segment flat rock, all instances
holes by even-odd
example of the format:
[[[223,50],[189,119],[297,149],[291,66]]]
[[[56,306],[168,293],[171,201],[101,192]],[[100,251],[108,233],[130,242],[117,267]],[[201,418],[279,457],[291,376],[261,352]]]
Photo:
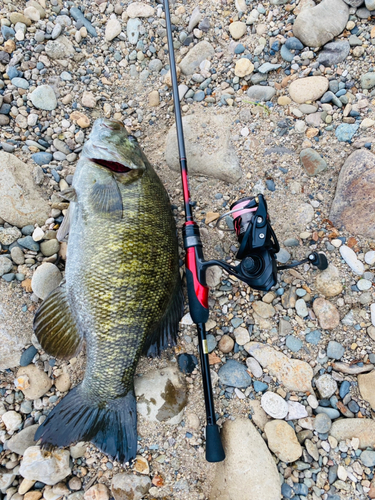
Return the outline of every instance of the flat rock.
[[[313,309],[319,321],[321,328],[326,329],[333,329],[337,327],[340,322],[340,318],[339,313],[337,309],[333,304],[326,300],[322,298],[317,298],[313,304]]]
[[[326,66],[330,66],[335,65],[345,60],[349,54],[350,50],[350,46],[349,41],[345,40],[338,42],[331,42],[324,45],[323,50],[319,54],[318,59],[318,63]]]
[[[374,196],[375,184],[375,155],[366,149],[359,149],[351,154],[347,159],[341,169],[338,180],[335,197],[332,204],[329,218],[334,223],[336,227],[345,227],[347,231],[354,235],[361,235],[368,238],[375,238],[375,200]]]
[[[250,342],[244,346],[246,351],[258,361],[263,368],[267,368],[271,376],[275,376],[278,380],[288,390],[304,392],[312,392],[311,382],[313,375],[313,371],[309,364],[303,361],[288,358],[287,356],[269,346],[256,342]]]
[[[16,434],[12,436],[12,438],[7,441],[6,445],[8,449],[15,453],[22,456],[25,452],[27,448],[35,445],[34,436],[38,426],[37,424],[27,427]]]
[[[50,452],[42,449],[38,446],[32,446],[26,449],[20,467],[20,474],[26,479],[40,481],[48,485],[55,485],[71,474],[71,471],[69,463],[69,451],[60,449],[55,449]]]
[[[323,171],[327,169],[327,162],[322,158],[318,152],[311,148],[306,148],[301,151],[300,155],[300,159],[303,167],[308,176],[314,176]],[[308,115],[311,116],[313,115]]]
[[[110,494],[108,493],[110,493],[106,485],[101,483],[97,483],[90,487],[84,494],[84,500],[109,500]]]
[[[252,303],[252,306],[255,312],[261,317],[265,319],[271,318],[275,314],[275,310],[273,306],[262,301],[256,301]]]
[[[198,114],[183,116],[184,136],[185,140],[187,159],[190,175],[202,175],[222,180],[226,182],[235,183],[241,178],[242,174],[237,153],[231,142],[231,134],[230,132],[232,119],[229,116],[219,115],[215,111],[203,114],[200,120]],[[166,144],[166,160],[168,167],[175,171],[180,171],[178,149],[175,124],[173,125],[168,133]],[[208,142],[206,139],[206,134],[212,135],[216,138]],[[206,126],[205,128],[201,127],[203,122]]]
[[[111,489],[113,496],[115,500],[142,500],[147,493],[151,486],[151,481],[149,477],[145,476],[137,476],[133,474],[120,473],[114,476],[111,483]]]
[[[237,418],[233,421],[228,420],[224,423],[221,435],[226,456],[226,460],[217,464],[215,476],[209,498],[211,500],[281,500],[281,488],[278,473],[275,462],[265,443],[256,429],[249,419]],[[244,489],[244,485],[252,486]]]
[[[330,435],[334,437],[338,441],[344,441],[347,439],[359,438],[359,446],[361,449],[370,448],[375,448],[375,420],[359,418],[344,418],[334,421],[330,430]]]
[[[247,27],[245,23],[240,21],[236,21],[232,23],[231,23],[229,27],[229,30],[231,35],[234,40],[238,40],[239,39],[246,33],[247,29]]]
[[[11,245],[11,244],[22,236],[22,234],[19,229],[15,227],[11,227],[5,228],[0,226],[0,244],[5,245]]]
[[[48,85],[40,85],[29,95],[30,99],[34,106],[39,109],[46,110],[54,110],[57,106],[57,99],[54,91],[52,87]]]
[[[45,372],[36,367],[33,363],[25,367],[22,367],[18,370],[16,379],[15,384],[18,389],[21,389],[24,395],[27,400],[35,400],[41,397],[49,391],[52,386],[52,381]]]
[[[372,409],[375,411],[375,371],[371,371],[370,373],[366,374],[362,374],[358,375],[358,384],[361,395],[364,400],[370,403]]]
[[[6,284],[4,280],[0,280],[0,295],[1,299],[0,304],[0,370],[4,370],[18,366],[19,364],[21,353],[26,346],[31,343],[31,339],[33,332],[32,325],[33,319],[33,315],[30,311],[23,312],[22,309],[25,303],[25,298],[20,289],[12,289]]]
[[[341,0],[324,0],[314,7],[302,10],[295,20],[293,27],[293,33],[304,45],[315,48],[320,47],[333,39],[343,31],[348,20],[349,14],[349,6]]]
[[[109,19],[105,30],[105,40],[107,41],[111,41],[118,36],[121,32],[121,24],[119,20],[117,19]]]
[[[213,47],[210,43],[206,41],[202,41],[195,45],[180,62],[179,66],[183,74],[188,75],[193,74],[203,60],[209,59],[213,56],[215,51]]]
[[[29,224],[38,223],[40,226],[44,224],[49,215],[50,207],[33,180],[29,167],[15,156],[5,152],[0,152],[0,217],[10,224],[21,228]]]
[[[177,424],[182,420],[183,410],[187,402],[186,386],[184,378],[175,366],[168,366],[160,370],[153,370],[141,377],[136,377],[135,382],[135,391],[137,398],[139,398],[137,405],[137,412],[147,420],[154,422],[163,422],[167,424]]]
[[[329,84],[328,79],[322,76],[313,76],[298,79],[293,81],[290,85],[289,89],[289,93],[293,101],[297,103],[302,104],[308,101],[314,101],[318,99],[328,90]],[[340,2],[343,0],[339,0]]]
[[[300,458],[302,454],[302,448],[292,427],[286,422],[282,420],[274,420],[265,424],[264,432],[265,432],[270,450],[283,462],[288,463],[294,462]]]
[[[327,269],[320,272],[317,275],[315,284],[318,291],[323,295],[328,298],[333,297],[338,295],[342,292],[343,288],[340,275],[338,269],[334,265],[330,263]]]

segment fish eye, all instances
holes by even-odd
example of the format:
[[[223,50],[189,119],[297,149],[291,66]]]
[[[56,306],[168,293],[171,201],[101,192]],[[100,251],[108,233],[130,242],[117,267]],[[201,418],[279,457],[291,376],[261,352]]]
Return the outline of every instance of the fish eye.
[[[131,142],[137,142],[137,138],[133,135],[128,135],[128,140]]]

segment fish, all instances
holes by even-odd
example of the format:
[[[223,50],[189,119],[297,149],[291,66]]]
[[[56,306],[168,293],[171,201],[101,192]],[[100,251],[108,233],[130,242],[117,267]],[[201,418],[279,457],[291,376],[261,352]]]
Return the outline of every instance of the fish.
[[[164,349],[176,343],[179,323],[183,313],[183,296],[179,267],[177,231],[167,191],[133,135],[129,135],[121,122],[100,118],[95,123],[77,164],[71,187],[62,192],[62,196],[70,201],[68,213],[59,231],[58,239],[68,236],[67,257],[64,281],[43,301],[34,318],[34,331],[43,350],[56,358],[69,359],[77,354],[85,341],[87,360],[83,381],[72,389],[53,409],[37,430],[34,438],[45,448],[64,447],[78,441],[90,441],[106,454],[123,463],[131,461],[137,454],[137,414],[133,380],[137,364],[141,355],[156,356]]]

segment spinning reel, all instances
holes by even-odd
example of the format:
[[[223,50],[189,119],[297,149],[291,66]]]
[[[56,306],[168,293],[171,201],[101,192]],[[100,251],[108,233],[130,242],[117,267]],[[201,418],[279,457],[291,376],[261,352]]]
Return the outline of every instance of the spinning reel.
[[[222,215],[218,220],[216,226],[223,230],[234,230],[220,227],[220,222],[224,220],[234,227],[240,246],[235,258],[242,260],[236,267],[219,260],[213,260],[201,262],[201,272],[205,275],[205,270],[212,265],[218,265],[231,274],[245,282],[251,287],[258,290],[267,291],[277,283],[277,271],[292,268],[308,262],[322,271],[328,267],[327,257],[323,253],[311,252],[307,258],[291,264],[280,266],[276,266],[276,254],[281,250],[274,231],[271,225],[269,216],[267,212],[267,204],[262,194],[257,195],[259,196],[243,198],[231,205],[230,211]]]

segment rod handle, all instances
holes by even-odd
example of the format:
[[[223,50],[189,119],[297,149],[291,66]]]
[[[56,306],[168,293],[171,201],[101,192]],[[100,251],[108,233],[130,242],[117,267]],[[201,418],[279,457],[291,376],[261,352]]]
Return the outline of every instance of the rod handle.
[[[211,463],[220,462],[225,459],[225,454],[222,443],[218,425],[214,424],[212,425],[206,425],[206,460]]]

